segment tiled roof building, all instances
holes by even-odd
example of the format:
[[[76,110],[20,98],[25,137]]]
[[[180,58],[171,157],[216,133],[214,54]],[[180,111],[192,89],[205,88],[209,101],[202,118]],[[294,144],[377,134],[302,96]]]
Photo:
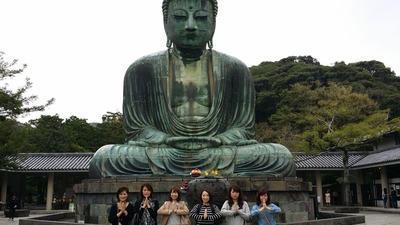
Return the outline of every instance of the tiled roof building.
[[[326,152],[324,153],[315,154],[297,153],[293,153],[296,162],[297,170],[343,170],[343,157],[341,152]],[[367,156],[367,153],[363,152],[349,152],[349,165],[351,166],[353,165],[363,158]]]
[[[20,153],[17,158],[17,163],[21,168],[17,171],[19,172],[88,172],[90,161],[94,153]],[[343,160],[342,152],[325,152],[317,154],[294,152],[293,155],[298,170],[343,170]],[[392,164],[396,164],[400,162],[400,147],[390,149],[367,152],[349,152],[349,165],[351,169],[359,169],[368,167]]]
[[[396,147],[388,149],[385,150],[373,151],[352,165],[353,168],[361,169],[362,168],[368,168],[380,166],[385,165],[399,164],[400,160],[400,147]]]
[[[87,172],[89,168],[89,163],[92,157],[93,157],[93,153],[23,153],[18,155],[16,162],[19,167],[20,167],[19,172],[81,172]]]

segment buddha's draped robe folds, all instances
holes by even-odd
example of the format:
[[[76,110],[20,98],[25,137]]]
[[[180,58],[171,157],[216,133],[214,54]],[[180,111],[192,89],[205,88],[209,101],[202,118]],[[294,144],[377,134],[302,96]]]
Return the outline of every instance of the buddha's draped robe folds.
[[[124,144],[114,144],[101,147],[95,154],[90,164],[89,174],[91,178],[113,177],[118,176],[164,175],[188,175],[195,167],[203,171],[217,170],[220,174],[228,176],[249,176],[256,175],[280,177],[295,176],[295,165],[291,154],[288,149],[281,145],[270,143],[260,143],[254,140],[254,121],[255,93],[251,73],[244,63],[233,57],[214,51],[209,58],[210,67],[213,71],[209,81],[209,93],[210,105],[209,112],[205,117],[191,121],[182,119],[178,117],[171,106],[172,91],[174,87],[171,74],[171,62],[170,57],[175,57],[167,51],[140,58],[128,68],[124,81],[123,118],[128,141]],[[171,141],[165,143],[169,137]]]

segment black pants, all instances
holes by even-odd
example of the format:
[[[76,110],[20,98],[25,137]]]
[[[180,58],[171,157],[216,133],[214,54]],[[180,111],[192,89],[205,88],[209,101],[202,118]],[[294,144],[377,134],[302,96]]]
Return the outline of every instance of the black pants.
[[[16,209],[14,208],[10,208],[9,211],[9,218],[14,219],[15,215],[15,213]]]
[[[393,198],[392,196],[391,201],[391,206],[394,208],[398,208],[397,199],[398,198]]]

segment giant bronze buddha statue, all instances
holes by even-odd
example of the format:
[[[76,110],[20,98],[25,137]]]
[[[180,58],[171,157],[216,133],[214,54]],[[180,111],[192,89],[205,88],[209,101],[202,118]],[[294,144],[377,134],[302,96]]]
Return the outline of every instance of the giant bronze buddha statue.
[[[218,9],[217,0],[164,0],[162,4],[164,19],[164,26],[167,38],[167,50],[140,58],[129,67],[124,78],[123,105],[123,121],[127,136],[126,143],[102,146],[95,154],[90,164],[89,174],[90,178],[97,178],[123,176],[176,175],[188,175],[194,167],[204,171],[216,170],[223,176],[272,176],[276,177],[295,176],[295,165],[290,151],[282,145],[270,143],[260,143],[254,140],[255,109],[255,93],[251,74],[247,66],[240,60],[212,49],[212,40],[216,25],[216,17]]]

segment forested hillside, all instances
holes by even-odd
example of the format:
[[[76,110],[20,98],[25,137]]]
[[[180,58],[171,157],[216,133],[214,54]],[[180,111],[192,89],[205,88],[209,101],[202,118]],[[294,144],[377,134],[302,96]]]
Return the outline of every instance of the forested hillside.
[[[400,118],[400,78],[389,68],[379,61],[366,61],[347,64],[339,61],[332,66],[323,66],[314,58],[310,56],[291,56],[275,62],[264,62],[250,68],[253,75],[257,94],[256,112],[257,132],[257,140],[278,142],[304,151],[304,147],[299,146],[299,142],[303,142],[312,135],[315,142],[315,135],[320,137],[343,128],[347,124],[357,124],[379,112],[386,116],[386,122]],[[319,131],[317,133],[305,135],[305,132]]]

